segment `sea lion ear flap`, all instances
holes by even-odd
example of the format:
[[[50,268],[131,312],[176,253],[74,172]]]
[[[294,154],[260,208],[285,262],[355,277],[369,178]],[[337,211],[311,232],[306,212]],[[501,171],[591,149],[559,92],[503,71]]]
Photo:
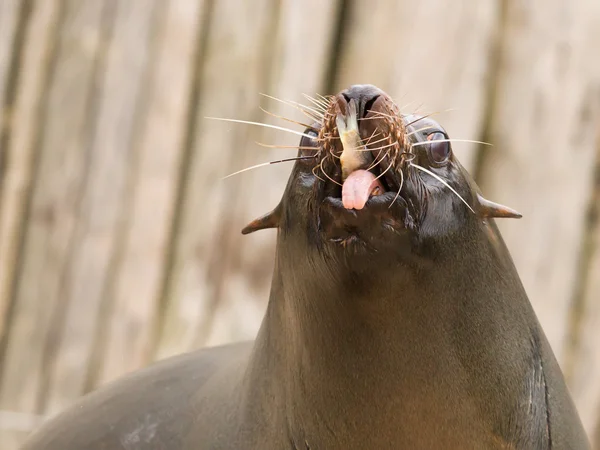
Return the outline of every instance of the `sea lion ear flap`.
[[[479,194],[477,194],[477,215],[481,218],[488,218],[492,217],[497,218],[521,218],[522,214],[508,207],[488,200],[483,197]]]
[[[242,229],[242,234],[245,235],[259,230],[271,228],[278,228],[281,216],[281,202],[275,209],[268,213],[254,220],[247,225]]]

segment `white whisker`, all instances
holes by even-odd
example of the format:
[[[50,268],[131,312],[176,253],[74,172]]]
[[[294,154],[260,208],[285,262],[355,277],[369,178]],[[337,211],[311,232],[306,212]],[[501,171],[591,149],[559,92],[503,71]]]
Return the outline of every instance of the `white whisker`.
[[[447,182],[437,175],[431,171],[419,165],[410,162],[410,166],[414,167],[428,174],[433,177],[453,192],[474,214],[475,212],[472,208],[455,189],[450,186]]]
[[[252,166],[246,168],[230,174],[222,178],[222,180],[226,179],[239,174],[258,168],[274,164],[285,162],[300,160],[310,159],[314,159],[316,156],[306,156],[300,157],[289,158],[263,163]]]
[[[223,121],[228,122],[239,123],[260,126],[262,127],[275,129],[288,132],[297,135],[305,137],[312,139],[315,139],[315,137],[307,134],[286,128],[273,125],[256,122],[240,120],[236,119],[231,119],[212,117],[205,117],[206,119]]]
[[[491,146],[493,146],[493,144],[481,141],[474,140],[456,139],[440,139],[438,140],[424,141],[411,144],[413,146],[420,146],[436,142],[463,142],[479,144]]]
[[[357,149],[355,150],[358,152],[375,151],[382,150],[386,148],[393,147],[393,146],[399,144],[397,143],[399,142],[395,141],[390,144],[389,144],[375,148]]]
[[[255,141],[255,145],[256,144],[260,146],[268,148],[287,149],[294,149],[307,150],[318,151],[321,149],[314,147],[301,146],[285,145],[281,145],[267,144]]]
[[[319,120],[323,120],[325,114],[311,107],[289,100],[283,100],[273,96],[267,95],[269,94],[260,93],[260,95],[293,107],[298,109],[305,114],[314,119]]]
[[[315,131],[319,131],[310,125],[281,116],[271,112],[259,106],[259,109],[265,113],[273,117],[275,117],[285,121],[299,125],[305,128],[309,128]]]
[[[396,195],[390,204],[390,205],[388,208],[388,209],[392,207],[392,206],[400,195],[400,193],[402,189],[404,181],[404,177],[403,172],[402,170],[399,170],[400,175],[401,179],[400,186],[398,190]]]
[[[451,108],[444,110],[440,111],[436,111],[419,117],[412,121],[404,125],[408,127],[426,118],[443,113],[448,112],[454,111],[456,109],[452,108]]]
[[[413,131],[408,133],[407,132],[407,136],[411,136],[420,132],[425,131],[429,129],[433,129],[438,127],[432,125],[430,126],[424,127]]]

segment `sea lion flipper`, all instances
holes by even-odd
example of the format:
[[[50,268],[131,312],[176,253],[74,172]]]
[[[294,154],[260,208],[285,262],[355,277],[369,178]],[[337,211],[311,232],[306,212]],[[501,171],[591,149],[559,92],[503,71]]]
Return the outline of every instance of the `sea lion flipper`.
[[[247,225],[242,229],[242,234],[245,235],[259,230],[271,228],[278,228],[280,220],[281,214],[281,208],[279,204],[277,207],[270,212],[254,220]]]
[[[482,218],[521,218],[522,214],[508,207],[488,200],[479,194],[477,194],[477,201],[478,205],[477,210],[478,215]]]

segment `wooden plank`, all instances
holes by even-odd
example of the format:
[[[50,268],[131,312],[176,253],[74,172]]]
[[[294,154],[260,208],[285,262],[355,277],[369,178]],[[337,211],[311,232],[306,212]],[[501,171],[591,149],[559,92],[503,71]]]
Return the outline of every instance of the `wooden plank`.
[[[17,271],[18,255],[26,223],[27,207],[32,190],[34,174],[34,162],[39,149],[38,139],[42,126],[42,117],[48,100],[47,91],[51,63],[55,53],[56,39],[60,13],[58,0],[51,0],[33,5],[27,28],[24,32],[27,45],[22,48],[14,101],[11,112],[10,139],[4,142],[8,145],[0,150],[5,152],[6,164],[0,203],[2,207],[0,214],[0,272],[0,342],[8,329],[6,311],[13,298],[12,291],[14,278]],[[19,405],[7,403],[2,396],[0,402],[0,429],[0,450],[16,450],[29,431],[39,423],[38,417],[9,410]],[[20,341],[19,346],[22,354],[27,341]],[[0,365],[5,373],[8,362],[5,359]]]
[[[140,136],[135,144],[139,153],[135,169],[136,173],[130,189],[131,199],[124,218],[127,227],[121,256],[118,265],[114,290],[114,306],[107,322],[106,344],[98,383],[104,383],[126,372],[140,367],[147,363],[151,352],[153,324],[157,319],[171,223],[173,219],[176,191],[187,122],[188,104],[190,100],[196,48],[199,43],[197,39],[204,5],[203,1],[171,0],[165,5],[164,18],[157,40],[158,48],[151,68],[152,78],[146,94],[147,100]]]
[[[53,346],[55,316],[61,312],[61,284],[62,270],[69,256],[69,245],[77,218],[78,193],[81,189],[85,163],[84,140],[87,118],[87,100],[92,87],[94,67],[104,27],[102,21],[103,3],[96,1],[83,2],[72,0],[67,6],[66,13],[60,19],[58,48],[54,58],[47,103],[40,121],[44,126],[40,140],[40,156],[22,256],[23,262],[16,294],[16,303],[11,321],[0,389],[0,403],[4,409],[19,413],[38,413],[44,388],[43,376],[51,356],[46,351]],[[43,56],[33,65],[31,59],[49,44],[39,42],[53,27],[42,27],[53,23],[56,3],[45,1],[43,6],[39,5],[39,14],[45,11],[51,17],[33,18],[26,60],[33,72],[46,60]],[[20,143],[27,144],[24,148],[28,151],[29,139],[22,135],[27,131],[34,131],[25,119],[17,125],[13,145],[21,152]],[[38,89],[35,83],[22,85],[21,90],[31,86],[35,91],[23,95],[21,113],[34,109],[36,103],[30,96]],[[12,446],[8,438],[3,440],[3,445]]]
[[[353,2],[349,12],[347,36],[341,47],[341,61],[336,85],[338,90],[353,84],[375,84],[390,94],[405,112],[429,113],[454,109],[434,116],[445,127],[452,138],[479,140],[484,125],[488,86],[490,81],[493,53],[499,20],[499,0],[449,2],[440,0],[424,0],[419,2],[387,0],[377,0],[367,2]],[[453,146],[462,164],[470,171],[474,166],[478,145],[457,142]]]
[[[17,36],[17,30],[21,0],[0,0],[0,268],[9,267],[9,262],[12,258],[2,250],[7,246],[3,231],[4,217],[15,215],[10,208],[15,205],[4,206],[6,200],[12,196],[4,193],[7,188],[12,191],[14,189],[7,179],[14,173],[14,162],[10,161],[6,146],[6,138],[9,131],[11,117],[13,113],[8,104],[8,91],[11,87],[9,80],[14,70],[12,66],[15,40]],[[4,270],[0,270],[0,343],[4,334],[4,325],[10,300],[8,292],[10,288],[10,280],[12,273],[3,274]],[[12,171],[7,167],[9,163],[13,166]]]
[[[564,346],[584,226],[584,219],[591,189],[597,125],[600,121],[598,85],[600,78],[600,60],[590,57],[596,50],[596,43],[600,38],[600,4],[595,0],[566,3],[559,0],[538,0],[526,3],[511,0],[508,4],[494,105],[490,127],[490,140],[496,145],[485,156],[482,166],[482,188],[489,199],[507,204],[524,214],[524,219],[498,221],[530,298],[559,361],[565,361]]]
[[[0,137],[8,125],[10,111],[5,109],[5,104],[8,93],[9,85],[10,72],[14,69],[11,65],[13,57],[13,53],[19,20],[19,16],[23,0],[0,0]],[[2,164],[2,143],[0,138],[0,164]]]
[[[598,149],[596,169],[595,191],[591,201],[590,227],[587,232],[587,238],[584,242],[584,262],[582,266],[583,272],[579,278],[583,280],[581,291],[582,298],[575,315],[575,346],[571,347],[572,353],[568,355],[570,372],[568,378],[569,385],[585,428],[596,449],[600,449],[600,348],[598,344],[600,340],[600,130],[598,130]]]
[[[123,214],[128,206],[125,202],[127,188],[136,160],[132,146],[138,124],[138,112],[146,107],[143,97],[143,88],[146,82],[148,57],[153,43],[151,39],[160,11],[155,8],[158,0],[132,0],[127,2],[117,2],[109,4],[116,9],[111,35],[104,43],[107,51],[105,60],[99,65],[98,90],[90,106],[95,111],[94,124],[90,127],[85,185],[81,192],[79,213],[71,244],[70,257],[63,270],[63,305],[64,323],[58,337],[57,347],[45,356],[53,361],[47,374],[46,413],[51,415],[62,410],[84,392],[98,327],[106,327],[107,323],[99,323],[99,312],[103,301],[108,301],[106,294],[113,273],[115,256],[120,235],[123,231]]]
[[[35,155],[37,148],[36,138],[40,129],[40,119],[46,100],[45,90],[47,86],[49,65],[53,55],[58,17],[57,1],[52,0],[33,5],[27,28],[22,31],[28,45],[22,47],[21,57],[11,62],[19,61],[19,65],[9,70],[18,70],[18,78],[13,81],[13,100],[9,117],[4,109],[5,126],[9,126],[10,138],[6,134],[0,145],[4,163],[0,205],[0,343],[6,336],[9,304],[12,300],[12,288],[17,266],[17,257],[25,225],[26,208],[31,190]],[[0,401],[0,450],[16,450],[24,438],[40,422],[37,415],[22,414],[17,411],[7,411],[13,406]],[[0,34],[8,33],[10,29],[7,21],[10,17],[7,7],[9,1],[0,2]],[[5,34],[0,40],[0,47],[11,42]],[[8,67],[4,66],[0,78],[7,74]],[[0,361],[0,368],[5,369],[6,364]],[[6,54],[0,58],[7,62],[4,58]]]
[[[55,42],[58,0],[51,0],[37,5],[32,9],[28,28],[25,35],[28,45],[23,47],[23,53],[20,61],[18,83],[15,87],[17,91],[10,116],[10,139],[5,141],[6,147],[0,148],[5,164],[0,195],[0,288],[0,342],[5,334],[6,315],[12,296],[11,292],[17,263],[17,256],[23,232],[27,201],[31,190],[36,140],[40,126],[40,116],[46,97],[45,92],[52,53]],[[0,12],[3,21],[7,21],[9,12],[5,9]],[[4,25],[0,25],[0,32],[5,32]],[[8,1],[1,4],[6,8]]]
[[[205,328],[197,331],[196,346],[215,345],[230,341],[254,338],[263,316],[269,293],[273,265],[276,234],[273,230],[245,236],[240,235],[241,228],[251,220],[269,211],[281,200],[293,162],[256,170],[239,176],[240,189],[236,192],[235,213],[229,216],[231,225],[227,239],[235,242],[228,260],[223,268],[226,278],[210,322]],[[273,38],[276,43],[269,93],[277,98],[309,103],[300,94],[323,93],[337,17],[339,2],[335,0],[312,0],[301,2],[287,0],[282,2],[278,17],[278,26]],[[297,150],[259,148],[250,141],[244,144],[248,149],[248,157],[234,165],[233,171],[266,161],[296,156]],[[305,122],[310,120],[292,107],[253,96],[257,106],[261,102],[271,113]],[[282,145],[298,145],[299,137],[291,134],[264,130],[260,132],[260,141]],[[267,116],[263,121],[298,131],[304,131],[301,126]],[[306,11],[310,11],[311,21],[306,20]]]
[[[240,231],[232,228],[232,217],[236,215],[234,200],[240,191],[239,180],[232,179],[225,183],[219,180],[247,157],[248,144],[260,136],[256,128],[205,120],[205,116],[261,120],[256,105],[257,94],[265,88],[265,80],[269,71],[268,58],[273,40],[272,32],[273,22],[271,15],[277,2],[270,0],[260,0],[256,2],[241,2],[234,0],[214,2],[202,65],[197,110],[191,159],[185,183],[174,251],[173,266],[167,291],[167,304],[157,356],[161,358],[193,347],[197,329],[203,329],[210,320],[215,305],[221,297],[225,262],[236,249],[232,237]]]

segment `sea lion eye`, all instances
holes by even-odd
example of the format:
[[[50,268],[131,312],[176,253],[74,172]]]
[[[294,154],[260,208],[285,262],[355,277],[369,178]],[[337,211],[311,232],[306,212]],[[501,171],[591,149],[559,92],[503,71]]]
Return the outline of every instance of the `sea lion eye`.
[[[304,135],[302,138],[300,142],[300,146],[303,147],[308,146],[317,147],[317,139],[318,135],[316,131],[312,128],[308,128],[304,130]]]
[[[304,129],[304,136],[301,138],[299,146],[300,148],[300,156],[315,156],[318,145],[318,134],[315,130],[311,128]],[[315,148],[315,150],[311,150],[310,148]]]
[[[450,156],[451,152],[450,144],[447,140],[448,138],[444,133],[435,131],[427,136],[427,140],[431,142],[428,147],[428,151],[431,161],[437,164],[441,164],[446,162]]]

